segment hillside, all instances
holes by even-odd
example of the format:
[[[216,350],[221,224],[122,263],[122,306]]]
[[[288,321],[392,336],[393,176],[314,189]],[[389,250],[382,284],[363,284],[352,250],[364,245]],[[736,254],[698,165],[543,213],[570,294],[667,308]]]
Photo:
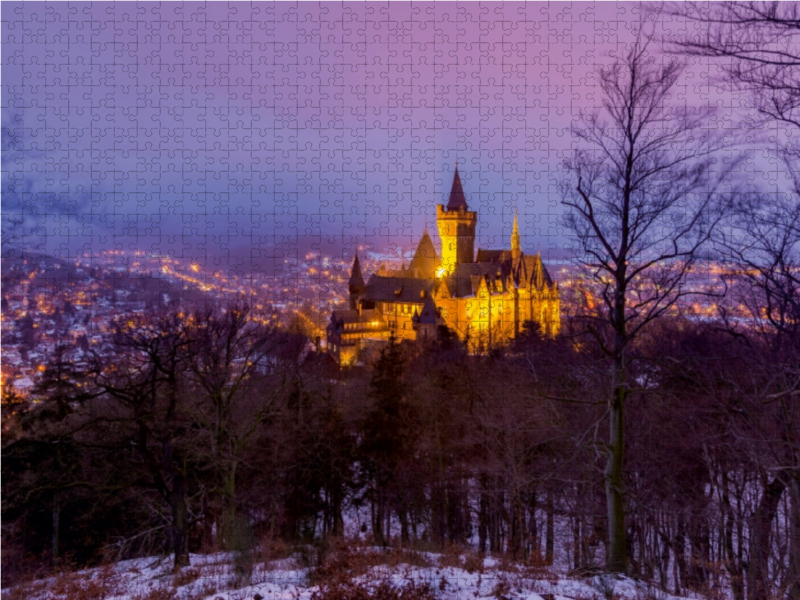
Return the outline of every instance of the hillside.
[[[125,561],[97,568],[70,573],[1,591],[3,600],[94,600],[262,600],[283,598],[296,600],[429,599],[494,598],[512,600],[672,600],[679,597],[666,594],[645,582],[604,574],[577,576],[557,567],[543,567],[455,552],[436,553],[363,546],[335,548],[326,553],[318,567],[307,566],[320,559],[311,548],[277,559],[275,546],[249,557],[227,554],[191,555],[191,566],[173,574],[169,558],[152,557]]]

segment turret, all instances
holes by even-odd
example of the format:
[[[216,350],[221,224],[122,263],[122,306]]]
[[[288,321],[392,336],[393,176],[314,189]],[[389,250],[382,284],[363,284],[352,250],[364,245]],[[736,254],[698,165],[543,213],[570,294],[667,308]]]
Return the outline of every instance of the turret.
[[[512,259],[516,259],[520,257],[522,253],[521,248],[520,237],[519,233],[517,212],[515,207],[513,226],[511,237],[511,251]]]
[[[421,340],[432,340],[436,339],[437,327],[440,321],[435,304],[431,297],[423,292],[424,296],[422,311],[418,313],[416,307],[412,320],[412,326],[416,334],[416,339]]]
[[[358,301],[365,291],[365,285],[361,270],[359,259],[356,251],[348,284],[349,294],[349,302],[351,310],[356,310],[358,306]]]
[[[437,224],[442,245],[442,266],[440,274],[446,276],[453,272],[458,264],[474,262],[474,250],[475,232],[477,221],[477,213],[469,210],[456,164],[449,200],[446,206],[437,205]]]

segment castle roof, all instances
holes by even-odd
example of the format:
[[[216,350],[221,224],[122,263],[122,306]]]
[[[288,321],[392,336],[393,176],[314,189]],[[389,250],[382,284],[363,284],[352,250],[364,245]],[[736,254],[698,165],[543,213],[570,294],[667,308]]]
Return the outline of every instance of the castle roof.
[[[367,284],[364,297],[367,301],[386,302],[421,303],[431,292],[435,282],[434,278],[390,277],[374,274]]]
[[[524,256],[518,261],[519,279],[522,281],[528,282],[537,289],[545,287],[553,287],[554,283],[546,267],[542,261],[541,256],[538,254],[530,256]]]
[[[356,288],[360,289],[364,287],[364,282],[359,261],[358,254],[356,253],[351,271],[350,278],[348,284],[351,290]]]
[[[494,286],[494,282],[498,280],[501,290],[504,286],[504,282],[510,275],[511,270],[509,262],[477,262],[473,263],[460,263],[447,280],[448,289],[453,297],[460,298],[473,296],[477,293],[481,279],[485,278],[490,288]]]
[[[449,200],[447,204],[447,210],[457,210],[462,208],[468,211],[468,207],[463,189],[459,174],[457,164],[456,166],[454,176],[450,193]]]
[[[331,322],[335,324],[338,323],[368,323],[376,321],[382,321],[383,316],[379,309],[363,309],[360,313],[358,310],[346,309],[337,309],[331,312]]]
[[[436,306],[429,294],[425,299],[422,310],[419,314],[415,314],[412,320],[417,324],[428,325],[436,325],[438,315]]]
[[[434,278],[437,270],[441,263],[429,234],[426,229],[423,235],[416,250],[413,258],[409,267],[411,274],[421,278]]]
[[[500,262],[512,259],[512,253],[508,250],[489,250],[479,249],[477,255],[476,262],[479,263],[483,262],[492,263]]]
[[[471,297],[477,293],[481,280],[485,279],[491,293],[501,293],[514,287],[540,290],[553,287],[553,282],[539,255],[531,256],[523,256],[513,260],[509,250],[481,250],[478,254],[479,260],[474,263],[459,263],[446,281],[451,296],[457,298]]]

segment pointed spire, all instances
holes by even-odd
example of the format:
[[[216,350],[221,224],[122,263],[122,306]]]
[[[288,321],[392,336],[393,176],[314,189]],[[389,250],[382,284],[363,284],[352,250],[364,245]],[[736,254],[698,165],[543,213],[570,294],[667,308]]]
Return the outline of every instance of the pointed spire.
[[[518,258],[521,254],[521,248],[518,221],[517,211],[515,206],[513,226],[511,237],[511,248],[512,258]]]
[[[348,283],[352,291],[355,288],[364,288],[364,283],[359,258],[356,251],[352,267],[350,278]]]
[[[426,230],[419,243],[411,262],[409,269],[418,273],[413,276],[429,279],[434,278],[436,271],[441,263],[427,229]]]
[[[349,302],[351,310],[361,310],[361,303],[360,299],[365,290],[365,286],[362,274],[358,255],[356,251],[351,271],[351,275],[348,283],[349,293]]]
[[[447,206],[447,210],[460,210],[458,209],[468,210],[468,207],[459,174],[457,162],[456,164],[453,181]]]

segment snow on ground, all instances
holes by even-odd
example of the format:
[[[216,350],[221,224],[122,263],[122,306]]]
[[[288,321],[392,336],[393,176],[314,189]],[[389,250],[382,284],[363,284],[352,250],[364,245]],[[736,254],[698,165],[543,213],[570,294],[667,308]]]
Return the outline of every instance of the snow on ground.
[[[243,563],[230,554],[219,553],[210,555],[191,555],[191,566],[173,575],[169,558],[146,558],[124,561],[108,566],[61,575],[26,585],[2,590],[2,600],[220,600],[311,600],[314,593],[320,593],[320,585],[313,585],[314,570],[300,566],[301,560],[299,556],[252,565],[252,574],[247,582],[237,574],[236,565]],[[482,598],[501,598],[514,600],[678,600],[674,597],[645,583],[609,575],[598,575],[587,578],[572,578],[555,568],[533,567],[472,555],[472,563],[459,556],[404,551],[401,557],[378,564],[391,555],[377,548],[362,548],[356,551],[370,560],[352,573],[351,582],[373,590],[385,582],[398,589],[414,584],[429,584],[433,597],[443,600]],[[415,565],[400,561],[410,556]]]

